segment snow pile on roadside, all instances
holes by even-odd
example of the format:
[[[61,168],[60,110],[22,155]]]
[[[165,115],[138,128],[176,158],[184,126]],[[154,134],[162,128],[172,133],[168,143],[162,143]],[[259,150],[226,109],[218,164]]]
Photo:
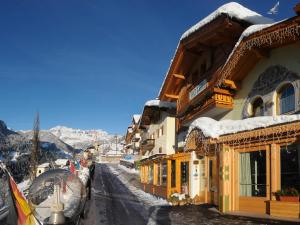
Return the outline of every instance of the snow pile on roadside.
[[[117,176],[118,176],[119,180],[135,195],[139,200],[149,206],[154,206],[169,205],[169,203],[165,200],[161,198],[156,197],[141,190],[137,188],[130,184],[130,183],[127,179],[122,176],[122,174],[114,168],[110,166],[108,167],[110,170],[110,171]]]
[[[300,120],[300,115],[281,115],[279,116],[265,116],[249,118],[241,120],[225,120],[217,121],[211,118],[205,117],[201,117],[193,121],[189,128],[187,137],[192,130],[196,128],[202,131],[203,135],[207,137],[218,138],[223,135],[235,133],[244,131],[253,130],[259,128],[263,128],[271,126]]]
[[[86,187],[87,182],[89,178],[89,169],[85,167],[82,167],[78,172],[78,176],[79,178]]]
[[[30,183],[31,185],[30,179],[29,179],[22,181],[22,182],[17,184],[18,187],[21,192],[24,193],[24,190],[25,192],[28,188],[29,190]]]
[[[124,166],[119,164],[118,167],[128,173],[133,174],[139,174],[139,171],[133,168],[128,168]]]

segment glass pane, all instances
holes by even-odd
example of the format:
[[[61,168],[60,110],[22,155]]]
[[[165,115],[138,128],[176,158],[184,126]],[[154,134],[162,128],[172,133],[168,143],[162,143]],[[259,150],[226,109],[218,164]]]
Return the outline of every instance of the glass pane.
[[[186,194],[188,194],[188,190],[189,176],[189,163],[187,162],[181,162],[181,193]]]
[[[159,162],[157,165],[157,179],[156,183],[157,185],[161,185],[161,165]]]
[[[300,155],[299,144],[292,144],[294,145],[285,146],[281,147],[280,155],[281,159],[281,189],[290,188],[290,187],[295,188],[299,191],[300,191]]]
[[[285,87],[281,92],[279,100],[280,106],[280,114],[283,114],[292,111],[294,111],[295,107],[295,96],[294,89],[292,85],[289,85]]]
[[[240,196],[254,196],[265,197],[266,195],[266,152],[264,151],[254,151],[252,152],[240,153]]]
[[[150,166],[149,167],[149,177],[148,182],[149,184],[153,184],[153,165],[152,165]]]
[[[173,160],[171,162],[171,187],[176,187],[176,162],[177,161]]]
[[[162,185],[166,185],[167,183],[167,163],[165,160],[162,164]]]

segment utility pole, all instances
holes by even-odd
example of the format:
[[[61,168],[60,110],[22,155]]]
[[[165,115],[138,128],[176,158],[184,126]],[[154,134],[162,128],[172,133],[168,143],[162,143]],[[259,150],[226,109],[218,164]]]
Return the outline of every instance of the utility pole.
[[[30,161],[30,178],[32,182],[36,177],[36,174],[37,170],[38,162],[40,155],[40,143],[39,138],[40,124],[39,113],[37,113],[34,121],[33,134],[32,143],[32,147]]]

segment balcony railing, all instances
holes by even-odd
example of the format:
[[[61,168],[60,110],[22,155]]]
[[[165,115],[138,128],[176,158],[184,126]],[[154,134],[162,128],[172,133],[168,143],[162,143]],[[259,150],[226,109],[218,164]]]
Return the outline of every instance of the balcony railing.
[[[148,138],[142,141],[142,148],[146,150],[152,150],[154,148],[155,144],[155,139]]]

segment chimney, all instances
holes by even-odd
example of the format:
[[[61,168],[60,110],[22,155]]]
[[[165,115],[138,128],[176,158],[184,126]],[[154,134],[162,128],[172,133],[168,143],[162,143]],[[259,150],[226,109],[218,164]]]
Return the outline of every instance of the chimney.
[[[297,3],[294,8],[295,13],[299,16],[300,16],[300,3]]]

